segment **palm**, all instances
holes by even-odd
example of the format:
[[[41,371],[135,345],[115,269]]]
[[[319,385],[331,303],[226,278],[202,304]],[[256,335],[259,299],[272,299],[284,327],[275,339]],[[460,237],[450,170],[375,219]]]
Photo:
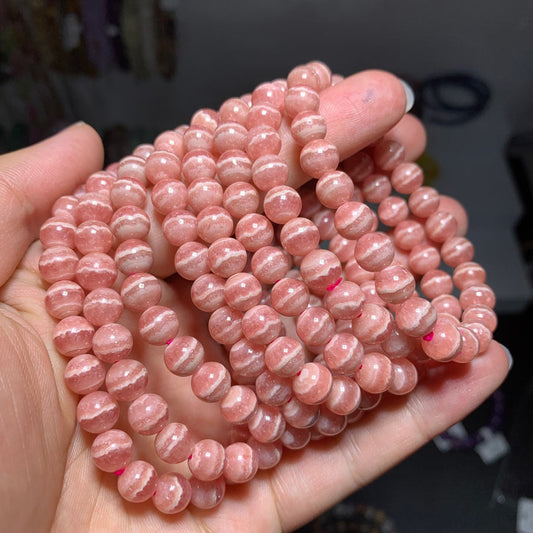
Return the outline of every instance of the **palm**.
[[[0,368],[0,416],[5,432],[0,441],[1,478],[0,491],[0,516],[17,531],[70,531],[74,526],[81,531],[175,531],[178,523],[181,531],[275,531],[296,527],[350,492],[381,474],[436,434],[466,415],[500,384],[507,369],[507,359],[498,344],[471,365],[449,365],[431,377],[406,399],[395,399],[338,438],[316,444],[301,452],[285,453],[282,463],[271,472],[261,472],[250,485],[230,487],[222,505],[214,511],[198,511],[192,507],[178,516],[165,517],[149,504],[128,504],[117,494],[114,476],[97,471],[90,459],[90,437],[75,426],[76,397],[63,385],[64,358],[56,353],[50,341],[54,323],[44,311],[44,289],[37,270],[39,243],[26,249],[37,228],[8,208],[0,210],[4,239],[15,252],[0,261],[0,279],[4,282],[0,295]],[[21,197],[33,204],[37,219],[42,219],[56,197],[67,192],[100,166],[100,146],[84,126],[51,140],[41,154],[50,152],[50,142],[58,157],[44,161],[27,150],[21,158],[14,153],[0,159],[0,176],[5,170],[8,182],[24,174]],[[396,92],[396,118],[390,110],[394,83],[375,73],[352,78],[343,90],[339,85],[324,111],[332,137],[345,157],[388,131],[401,116],[404,103]],[[169,401],[172,419],[185,422],[199,435],[223,435],[217,406],[203,404],[190,393],[188,380],[171,375],[164,367],[160,349],[145,349],[138,355],[150,372],[151,386]],[[204,314],[195,315],[175,280],[166,286],[164,298],[173,302],[181,321],[181,333],[190,333],[208,342]],[[364,94],[372,80],[387,97],[388,105],[386,114],[376,101],[374,111],[355,109],[361,103],[353,95]],[[65,182],[44,192],[26,176],[33,160],[32,172],[55,177],[58,172]],[[415,128],[414,142],[406,147],[415,158],[425,143],[419,126],[406,120],[396,133],[400,137]],[[55,161],[74,160],[69,173]],[[80,161],[79,148],[92,141],[94,150],[86,150]],[[209,351],[215,358],[223,355],[214,343]],[[141,455],[151,439],[144,439],[137,448]],[[198,402],[199,409],[191,408],[191,402]]]

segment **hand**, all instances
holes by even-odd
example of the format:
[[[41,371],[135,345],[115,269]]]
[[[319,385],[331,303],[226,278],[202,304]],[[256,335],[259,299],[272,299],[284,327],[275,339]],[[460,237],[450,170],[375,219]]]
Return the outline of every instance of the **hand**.
[[[407,397],[386,397],[381,406],[337,438],[317,442],[300,452],[285,452],[281,463],[273,470],[259,473],[249,485],[229,487],[222,505],[213,511],[200,511],[191,506],[178,516],[163,516],[150,504],[128,504],[117,493],[115,476],[98,471],[90,459],[91,436],[80,431],[74,422],[77,397],[64,386],[63,373],[66,360],[55,351],[50,337],[54,324],[43,308],[45,289],[37,269],[40,247],[37,231],[58,197],[69,193],[102,165],[102,146],[95,132],[85,124],[78,124],[35,146],[0,157],[0,228],[3,251],[0,257],[0,417],[2,432],[0,439],[0,517],[6,531],[169,531],[274,531],[294,529],[386,471],[474,409],[500,385],[508,370],[508,360],[502,347],[494,341],[487,352],[466,366],[452,363],[438,367]],[[386,134],[405,145],[408,159],[415,160],[425,148],[425,133],[419,121],[405,114],[405,96],[401,84],[391,75],[374,71],[352,76],[323,94],[321,110],[328,123],[328,138],[339,146],[342,160]],[[184,421],[197,430],[205,426],[216,432],[210,407],[203,405],[206,416],[190,418],[192,399],[176,385],[188,383],[160,369],[160,352],[147,350],[138,356],[150,367],[151,377],[171,406],[172,419]],[[200,323],[182,295],[182,332]],[[164,298],[174,299],[184,291],[167,283]]]

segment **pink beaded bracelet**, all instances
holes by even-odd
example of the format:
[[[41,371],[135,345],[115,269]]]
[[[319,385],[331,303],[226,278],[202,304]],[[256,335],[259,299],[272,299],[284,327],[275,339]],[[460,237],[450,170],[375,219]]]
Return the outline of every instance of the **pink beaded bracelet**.
[[[332,73],[322,62],[314,62],[294,68],[286,79],[260,85],[251,94],[226,101],[218,111],[203,108],[192,117],[191,124],[164,133],[105,170],[92,174],[76,193],[56,200],[52,216],[41,228],[42,253],[39,264],[40,274],[49,285],[45,302],[48,313],[58,321],[52,338],[57,351],[66,357],[65,382],[72,392],[81,396],[76,413],[80,428],[95,435],[91,451],[96,468],[118,475],[118,492],[131,503],[151,500],[161,513],[178,513],[191,504],[204,510],[217,506],[223,498],[226,484],[249,482],[259,469],[270,469],[280,461],[283,448],[301,449],[313,440],[336,435],[379,404],[383,394],[406,395],[416,387],[420,373],[430,361],[467,363],[487,349],[496,325],[494,292],[485,284],[485,270],[473,261],[474,249],[468,239],[456,235],[458,224],[453,214],[441,209],[438,191],[423,185],[423,170],[415,163],[405,161],[404,149],[398,142],[383,139],[341,163],[337,147],[326,140],[326,122],[319,112],[320,92],[332,84]],[[172,420],[168,402],[153,390],[146,365],[136,359],[148,345],[161,347],[162,363],[175,376],[188,378],[193,395],[208,403],[218,403],[221,417],[230,428],[223,442],[193,433],[182,420]],[[165,245],[174,255],[175,274],[190,286],[190,303],[205,314],[210,341],[225,347],[224,361],[214,360],[203,342],[184,331],[174,308],[162,303],[164,289],[152,266],[164,252],[152,246],[154,234],[164,234]],[[287,185],[290,170],[281,153],[283,124],[289,127],[298,149],[300,168],[311,180],[298,191]],[[134,451],[133,441],[119,420],[121,410],[127,410],[127,424],[135,434],[154,437],[154,460],[172,465],[168,473],[157,473],[152,459]]]

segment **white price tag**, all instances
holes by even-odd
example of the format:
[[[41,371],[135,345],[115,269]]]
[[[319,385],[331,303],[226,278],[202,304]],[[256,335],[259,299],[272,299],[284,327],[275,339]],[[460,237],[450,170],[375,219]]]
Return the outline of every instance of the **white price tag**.
[[[502,433],[498,432],[494,433],[490,428],[484,427],[479,430],[482,437],[482,440],[475,448],[476,453],[480,456],[484,463],[488,465],[496,462],[509,453],[510,449],[509,444]]]
[[[523,497],[518,500],[517,513],[517,526],[516,533],[533,533],[533,500]]]
[[[447,430],[447,433],[453,438],[460,440],[466,439],[468,435],[466,429],[462,423],[458,422]],[[439,450],[444,453],[448,451],[453,448],[453,443],[448,439],[439,435],[433,439],[434,443]]]

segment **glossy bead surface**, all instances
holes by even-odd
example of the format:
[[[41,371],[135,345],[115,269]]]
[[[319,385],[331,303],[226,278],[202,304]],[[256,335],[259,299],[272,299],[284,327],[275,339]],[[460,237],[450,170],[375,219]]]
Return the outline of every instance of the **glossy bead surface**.
[[[205,362],[192,374],[191,383],[191,388],[194,394],[199,398],[207,402],[219,402],[228,392],[231,385],[231,377],[227,369],[220,363],[212,361]]]
[[[323,352],[324,361],[327,366],[332,372],[351,376],[359,367],[362,361],[364,350],[362,343],[353,334],[346,332],[337,332],[326,345]]]
[[[151,393],[145,393],[135,399],[130,405],[128,409],[128,421],[133,430],[142,435],[152,435],[157,433],[167,424],[169,416],[169,410],[167,402],[161,396]]]
[[[177,335],[179,328],[179,321],[175,312],[171,309],[164,306],[154,305],[143,312],[139,318],[138,325],[139,333],[144,340],[149,343],[155,345],[162,345],[166,343]]]
[[[90,433],[101,433],[110,429],[115,425],[118,420],[120,412],[118,404],[114,398],[108,393],[104,391],[94,391],[82,397],[79,402],[76,411],[78,423],[82,429]]]
[[[55,318],[60,320],[69,316],[78,315],[82,311],[85,294],[83,290],[77,283],[67,280],[56,282],[48,288],[45,299],[45,304],[47,312]]]
[[[304,403],[312,405],[316,405],[322,403],[328,395],[332,385],[332,374],[328,368],[318,363],[311,362],[304,364],[300,372],[293,378],[292,383],[294,393],[297,398]]]
[[[187,459],[191,453],[194,442],[193,436],[187,426],[181,423],[172,422],[166,425],[158,432],[154,442],[155,450],[159,458],[168,463],[174,464],[179,463]]]
[[[105,377],[107,391],[118,401],[132,401],[145,393],[148,382],[148,370],[143,364],[136,360],[130,359],[123,359],[110,366]]]
[[[125,500],[136,503],[148,501],[152,497],[155,490],[157,478],[157,474],[154,467],[150,464],[142,460],[138,460],[130,463],[126,466],[123,473],[118,477],[117,484],[118,490],[120,494]]]
[[[306,344],[312,346],[316,346],[324,344],[332,338],[335,330],[335,323],[333,318],[329,312],[323,307],[309,307],[298,316],[296,326],[296,330],[299,338]]]
[[[437,313],[429,301],[416,296],[412,296],[402,304],[396,313],[396,322],[398,329],[411,336],[419,337],[427,334],[432,330],[437,318]]]
[[[92,354],[81,354],[69,360],[65,368],[64,375],[65,382],[69,389],[76,394],[86,394],[98,390],[104,382],[106,374],[105,368],[102,362]]]
[[[91,447],[91,456],[94,463],[99,469],[105,472],[115,472],[123,468],[131,461],[133,454],[133,442],[130,436],[122,430],[111,429],[96,436]]]
[[[158,477],[152,499],[154,506],[161,512],[167,514],[175,514],[185,510],[190,501],[192,492],[189,480],[179,473],[168,472],[163,474]]]
[[[392,379],[392,363],[388,357],[378,352],[370,352],[363,355],[361,366],[355,373],[355,380],[362,389],[371,394],[379,394],[384,392],[388,389]]]
[[[354,335],[362,342],[368,344],[373,344],[383,342],[391,333],[393,325],[391,314],[387,309],[380,305],[373,303],[363,303],[360,314],[353,319],[352,326]]]

